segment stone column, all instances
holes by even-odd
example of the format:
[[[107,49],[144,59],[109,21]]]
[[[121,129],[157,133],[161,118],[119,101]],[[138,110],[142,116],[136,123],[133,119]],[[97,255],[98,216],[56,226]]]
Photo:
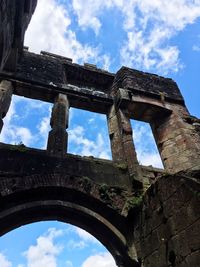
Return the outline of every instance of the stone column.
[[[163,163],[166,170],[172,173],[192,169],[190,170],[198,169],[200,165],[200,120],[194,117],[190,116],[187,110],[184,106],[177,105],[175,104],[171,104],[172,114],[169,116],[163,119],[153,121],[151,124],[155,139],[158,146]]]
[[[3,120],[2,120],[6,115],[10,106],[13,90],[13,86],[11,82],[6,80],[4,80],[0,82],[0,132],[1,132],[3,125]]]
[[[133,141],[132,134],[132,129],[131,124],[126,111],[121,109],[116,109],[115,105],[113,105],[110,110],[109,114],[107,116],[109,132],[109,134],[111,145],[112,155],[113,161],[123,165],[127,165],[129,173],[132,179],[132,181],[141,181],[142,178],[140,172],[140,167],[137,158]]]
[[[50,125],[51,125],[52,129],[49,133],[47,148],[47,150],[50,154],[63,155],[66,153],[67,149],[68,133],[67,135],[66,128],[68,128],[69,108],[69,104],[67,96],[63,94],[59,94],[56,98],[52,110]]]

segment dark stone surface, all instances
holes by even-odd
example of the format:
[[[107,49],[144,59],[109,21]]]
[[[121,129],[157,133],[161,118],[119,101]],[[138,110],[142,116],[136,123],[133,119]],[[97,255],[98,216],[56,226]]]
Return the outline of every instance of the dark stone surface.
[[[83,66],[76,64],[74,64],[66,58],[52,54],[43,52],[39,55],[25,51],[24,51],[21,57],[17,67],[17,73],[16,77],[23,80],[35,82],[44,84],[49,85],[53,85],[62,86],[63,84],[67,85],[68,83],[75,86],[79,86],[81,88],[87,88],[104,92],[108,92],[112,84],[114,77],[114,75],[101,70],[94,67]]]
[[[87,177],[97,183],[110,185],[111,186],[118,186],[127,188],[129,185],[129,178],[127,173],[111,161],[105,160],[96,159],[92,157],[84,157],[67,154],[63,157],[49,156],[46,151],[28,148],[22,145],[14,146],[10,145],[6,145],[0,144],[0,164],[1,168],[0,171],[3,173],[8,173],[22,175],[48,174],[55,173],[66,174],[70,176],[83,177]]]
[[[140,253],[139,257],[143,258],[143,263],[145,267],[164,266],[168,267],[173,266],[197,267],[200,260],[200,206],[200,182],[199,184],[200,171],[196,171],[192,172],[184,172],[174,175],[166,175],[157,180],[155,184],[150,187],[145,194],[143,203],[136,223],[135,238],[136,246]],[[194,263],[191,265],[190,261]],[[195,251],[195,256],[193,255]]]
[[[9,80],[14,88],[14,94],[40,100],[54,103],[55,99],[60,93],[68,96],[69,106],[106,114],[113,123],[109,123],[109,133],[112,145],[113,162],[89,157],[83,157],[65,154],[66,143],[65,139],[66,117],[59,124],[59,131],[54,131],[52,147],[49,151],[28,148],[23,145],[10,145],[0,144],[0,235],[27,223],[43,220],[57,220],[74,224],[87,230],[103,243],[114,257],[118,266],[122,267],[199,267],[200,244],[199,235],[200,223],[199,194],[200,190],[199,153],[199,120],[190,116],[184,104],[183,98],[175,82],[170,79],[124,67],[115,74],[99,69],[94,65],[86,63],[82,66],[74,63],[68,58],[42,51],[40,56],[29,52],[27,48],[23,48],[24,33],[27,27],[38,0],[1,0],[0,5],[0,80]],[[138,119],[150,122],[166,169],[162,174],[158,169],[144,168],[138,164],[132,140],[132,129],[128,118]],[[63,139],[62,153],[57,153],[58,144]],[[178,170],[192,170],[173,175],[166,172],[176,173]],[[56,111],[56,117],[60,122],[60,112]],[[139,174],[139,183],[136,178],[137,170]],[[0,130],[4,122],[0,119]],[[19,59],[16,72],[16,64],[18,55]],[[1,115],[6,116],[7,108]],[[111,108],[114,112],[108,113]],[[59,135],[64,138],[58,139]]]
[[[17,66],[17,71],[16,75],[11,75],[10,77],[19,79],[30,83],[41,84],[45,86],[56,86],[65,88],[69,84],[86,93],[91,93],[88,91],[99,93],[99,97],[103,94],[110,94],[112,87],[113,92],[117,92],[118,88],[123,88],[136,95],[144,95],[153,99],[157,99],[163,102],[163,99],[174,102],[178,102],[184,105],[184,101],[176,83],[171,79],[161,77],[157,75],[146,73],[132,69],[123,67],[115,75],[97,68],[92,65],[86,64],[83,66],[73,63],[67,58],[44,52],[40,55],[35,54],[24,50]]]
[[[114,74],[105,71],[92,67],[88,67],[88,65],[82,66],[81,66],[77,64],[66,64],[65,67],[66,74],[67,80],[70,84],[73,84],[85,88],[83,87],[90,88],[94,88],[105,93],[110,93],[110,89],[112,85],[114,78]]]
[[[71,155],[67,155],[63,157],[50,156],[44,151],[29,149],[22,145],[15,146],[1,145],[0,153],[0,235],[1,235],[22,225],[42,220],[59,220],[67,223],[71,223],[83,228],[92,234],[102,242],[112,254],[117,261],[120,256],[124,267],[138,267],[138,263],[130,257],[126,242],[126,238],[129,234],[129,229],[124,215],[122,215],[124,206],[126,202],[127,188],[126,183],[128,176],[124,169],[114,165],[112,162]]]
[[[183,98],[176,83],[171,79],[162,77],[154,74],[147,73],[140,71],[132,69],[126,67],[122,67],[116,74],[115,79],[113,86],[113,90],[116,91],[118,87],[119,88],[124,88],[128,90],[132,93],[137,95],[138,94],[142,94],[161,99],[161,97],[172,100],[177,101],[184,102]]]
[[[22,51],[24,39],[24,35],[33,13],[37,4],[37,0],[2,0],[0,3],[0,70],[4,67],[10,71],[14,71],[16,66],[17,59],[18,53]]]
[[[12,45],[14,37],[14,33],[15,15],[16,10],[15,3],[13,5],[13,0],[2,0],[0,3],[0,69],[3,67],[11,50]]]
[[[19,60],[17,67],[17,71],[16,76],[17,78],[21,78],[23,80],[27,80],[30,82],[34,82],[43,84],[48,85],[60,85],[64,83],[64,69],[62,64],[63,63],[56,59],[56,58],[39,55],[38,55],[24,51]]]

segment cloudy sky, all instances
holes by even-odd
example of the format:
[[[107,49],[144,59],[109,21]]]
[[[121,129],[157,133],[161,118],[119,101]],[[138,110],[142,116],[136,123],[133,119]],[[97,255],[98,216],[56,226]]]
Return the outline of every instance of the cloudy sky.
[[[26,35],[25,45],[29,46],[29,50],[38,53],[43,50],[69,57],[79,64],[86,62],[95,64],[100,68],[115,72],[123,65],[173,78],[178,84],[191,114],[200,117],[199,101],[200,97],[199,85],[200,81],[200,0],[83,0],[38,0],[37,8]],[[115,267],[114,261],[108,252],[93,238],[83,231],[69,225],[53,222],[31,224],[11,232],[0,239],[0,267],[33,267],[37,266],[62,267],[89,267],[93,266],[100,267]],[[17,144],[21,142],[30,147],[45,148],[49,126],[49,120],[52,105],[14,96],[9,112],[4,120],[4,128],[0,137],[0,141],[7,143]],[[91,155],[102,158],[111,159],[110,147],[105,116],[70,108],[69,137],[68,152],[87,156]],[[162,167],[152,136],[149,125],[139,122],[132,121],[134,137],[138,158],[141,164]]]

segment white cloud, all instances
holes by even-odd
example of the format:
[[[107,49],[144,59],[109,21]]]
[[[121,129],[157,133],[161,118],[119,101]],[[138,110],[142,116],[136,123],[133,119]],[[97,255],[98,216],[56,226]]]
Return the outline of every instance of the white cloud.
[[[103,133],[100,132],[98,133],[95,141],[89,139],[85,137],[85,129],[81,126],[77,125],[79,126],[76,126],[72,129],[68,131],[69,137],[69,142],[74,145],[73,146],[73,153],[77,153],[81,155],[88,156],[92,156],[106,159],[110,159],[109,151],[110,151],[108,146],[109,144],[104,143]]]
[[[36,143],[41,149],[46,147],[47,138],[50,127],[50,121],[51,105],[43,102],[25,98],[14,95],[12,98],[12,101],[10,107],[6,116],[4,119],[4,125],[0,137],[0,141],[5,143],[16,144],[22,143],[27,146],[35,146]],[[29,121],[34,120],[35,116],[39,119],[38,125],[28,125]],[[44,114],[49,114],[42,117],[40,117]]]
[[[98,34],[102,25],[101,18],[102,13],[110,8],[116,8],[120,10],[122,15],[122,26],[127,34],[127,38],[123,43],[120,50],[122,64],[132,67],[145,69],[148,70],[152,69],[165,74],[170,71],[176,72],[183,67],[179,58],[179,48],[169,44],[170,39],[185,28],[188,25],[194,23],[197,18],[200,17],[200,1],[176,0],[151,0],[153,1],[145,0],[144,1],[138,0],[100,0],[96,1],[88,0],[73,0],[72,3],[74,10],[78,18],[78,23],[83,29],[92,28],[96,34]]]
[[[67,243],[67,247],[71,250],[78,249],[83,249],[88,246],[87,245],[83,240],[78,241],[72,240],[71,240]]]
[[[31,132],[28,128],[24,127],[20,127],[12,123],[12,119],[15,117],[17,117],[16,108],[16,104],[19,100],[19,97],[14,96],[12,99],[12,101],[8,112],[4,120],[4,124],[1,135],[0,136],[0,141],[2,142],[14,144],[17,144],[21,142],[25,145],[27,146],[30,145],[31,141],[33,140],[33,136]]]
[[[80,228],[76,227],[75,230],[79,237],[86,242],[98,243],[99,241],[93,236],[91,234]]]
[[[166,74],[170,71],[176,72],[184,66],[180,62],[179,55],[179,51],[178,47],[169,45],[170,38],[171,38],[186,27],[186,25],[193,23],[200,15],[200,3],[189,3],[189,1],[181,1],[173,0],[169,2],[168,0],[160,1],[146,1],[132,1],[132,10],[135,14],[134,19],[135,17],[134,23],[125,23],[125,29],[127,32],[128,42],[124,42],[124,46],[121,50],[121,54],[122,60],[125,65],[132,66],[136,68],[142,68],[148,70],[153,69],[160,73]],[[141,12],[139,13],[135,12],[136,8]],[[127,8],[124,5],[124,10]]]
[[[148,152],[150,153],[145,152],[141,150],[138,150],[137,152],[137,156],[140,163],[145,166],[151,166],[159,168],[163,168],[163,165],[160,158],[159,154],[154,152],[155,153]]]
[[[87,62],[91,61],[98,62],[108,68],[108,58],[110,57],[105,55],[101,56],[100,51],[98,47],[93,47],[87,44],[83,45],[77,40],[76,33],[70,29],[71,19],[65,6],[60,4],[55,0],[39,0],[35,13],[32,19],[26,34],[25,39],[25,45],[29,46],[30,50],[36,53],[38,53],[42,50],[50,52],[72,58],[76,62]],[[95,20],[93,23],[96,24]]]
[[[37,125],[40,135],[45,137],[46,138],[50,129],[50,116],[46,117],[43,117],[40,122],[38,126]]]
[[[15,131],[15,135],[16,139],[18,139],[22,141],[22,143],[26,145],[27,146],[29,145],[33,138],[33,137],[29,129],[24,127],[14,127],[13,130]]]
[[[49,131],[51,130],[50,121],[52,107],[50,106],[48,110],[48,116],[42,117],[40,120],[40,121],[36,127],[37,128],[39,132],[38,135],[38,137],[41,141],[42,139],[43,145],[41,145],[42,150],[43,149],[46,149],[47,145]]]
[[[151,129],[149,124],[142,122],[138,122],[134,121],[133,125],[132,123],[133,129],[133,136],[138,160],[140,164],[147,166],[153,166],[159,168],[163,168],[163,165],[158,151],[155,142]]]
[[[3,267],[12,267],[12,263],[8,260],[7,259],[3,253],[0,253],[0,266]]]
[[[54,243],[55,239],[60,236],[64,234],[63,230],[57,230],[53,228],[50,228],[47,233],[37,238],[36,245],[31,245],[28,249],[28,250],[24,252],[24,256],[26,257],[27,263],[27,267],[36,267],[40,266],[41,267],[47,267],[45,266],[52,267],[57,267],[57,257],[61,252],[63,248],[59,245]]]
[[[73,267],[73,265],[71,261],[66,261],[66,267]]]
[[[74,11],[78,18],[78,23],[81,28],[82,26],[82,29],[91,28],[95,33],[97,36],[99,33],[99,31],[102,25],[102,24],[99,17],[103,13],[104,9],[107,9],[112,7],[115,6],[121,7],[123,1],[121,0],[106,0],[108,1],[102,0],[95,0],[97,1],[89,0],[85,0],[84,2],[81,0],[72,0],[72,4]]]
[[[196,45],[193,45],[192,49],[194,50],[192,51],[200,52],[200,46]]]
[[[93,255],[89,257],[83,262],[82,267],[95,267],[93,266],[98,267],[116,267],[115,261],[114,260],[112,256],[108,253],[100,253],[102,254]]]

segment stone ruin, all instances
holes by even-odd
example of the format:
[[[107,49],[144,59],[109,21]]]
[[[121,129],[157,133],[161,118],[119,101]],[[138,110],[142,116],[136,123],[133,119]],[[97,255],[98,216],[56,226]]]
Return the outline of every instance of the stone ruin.
[[[23,46],[24,34],[37,4],[37,0],[1,0],[0,8],[0,132],[3,126],[3,119],[7,114],[13,95],[22,96],[47,102],[53,103],[47,149],[43,150],[30,148],[23,145],[11,145],[0,143],[0,234],[2,235],[22,225],[43,220],[58,220],[76,225],[91,233],[108,249],[114,258],[118,267],[140,267],[199,267],[200,257],[200,119],[190,115],[177,85],[173,80],[129,68],[123,67],[115,74],[102,70],[91,64],[80,65],[73,63],[72,59],[42,51],[40,55],[29,52],[27,47]],[[67,153],[68,134],[67,134],[69,111],[70,107],[106,114],[112,153],[112,160],[102,160],[91,157],[76,156]],[[135,150],[130,118],[150,123],[165,170],[139,165]]]

